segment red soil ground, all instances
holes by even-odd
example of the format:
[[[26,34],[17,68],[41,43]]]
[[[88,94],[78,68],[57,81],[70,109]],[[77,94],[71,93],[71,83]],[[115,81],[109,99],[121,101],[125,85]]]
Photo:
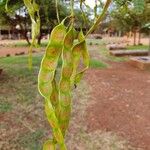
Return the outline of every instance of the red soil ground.
[[[111,64],[111,68],[103,69],[90,69],[87,73],[86,79],[92,89],[91,94],[90,92],[92,104],[87,110],[87,116],[86,116],[88,123],[88,127],[89,131],[99,130],[103,130],[115,132],[129,140],[134,147],[141,148],[145,150],[150,150],[150,71],[142,71],[138,69],[131,67],[128,63],[122,62],[124,63],[115,63]],[[0,51],[0,56],[4,56],[9,53],[9,54],[14,55],[18,52],[22,52],[22,51],[27,53],[28,48],[17,48],[12,50],[11,48],[2,48]]]
[[[141,71],[132,67],[128,64],[124,62],[125,63],[115,63],[111,64],[112,68],[99,70],[100,69],[95,69],[89,70],[86,77],[87,81],[90,85],[92,87],[91,98],[93,105],[87,109],[87,115],[88,127],[90,131],[98,130],[102,130],[111,131],[116,133],[126,138],[134,147],[141,148],[145,150],[150,150],[150,71]]]
[[[22,56],[24,54],[28,54],[29,48],[30,47],[0,47],[0,57],[6,57],[8,54],[9,56],[22,55],[20,54],[23,53]],[[35,52],[35,49],[32,51]]]

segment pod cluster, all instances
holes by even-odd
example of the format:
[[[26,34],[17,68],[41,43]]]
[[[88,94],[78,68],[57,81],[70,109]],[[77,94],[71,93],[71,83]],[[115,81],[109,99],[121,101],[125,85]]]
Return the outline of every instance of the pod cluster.
[[[38,77],[38,86],[40,94],[44,97],[45,101],[45,111],[48,121],[49,122],[53,132],[53,138],[46,141],[43,147],[43,150],[56,150],[58,146],[59,150],[67,150],[65,142],[65,135],[68,127],[71,114],[72,94],[72,90],[74,86],[79,83],[84,73],[89,65],[89,55],[87,50],[85,38],[83,33],[81,30],[79,33],[75,31],[74,27],[71,24],[68,28],[64,25],[64,21],[63,21],[52,30],[48,46],[47,45],[46,51],[42,60]],[[58,65],[59,60],[63,60],[62,61],[61,69]],[[58,69],[61,70],[62,71],[58,71]],[[82,66],[81,64],[82,61]]]

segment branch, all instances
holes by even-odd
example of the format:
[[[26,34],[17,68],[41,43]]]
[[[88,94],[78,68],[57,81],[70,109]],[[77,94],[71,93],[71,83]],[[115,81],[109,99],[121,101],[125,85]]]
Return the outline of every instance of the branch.
[[[112,1],[113,0],[107,0],[104,7],[102,12],[101,15],[100,14],[96,21],[91,28],[90,28],[85,37],[86,37],[95,30],[103,19],[106,13],[108,8]]]
[[[58,0],[55,0],[56,8],[56,12],[58,23],[60,23],[60,20],[58,7]]]

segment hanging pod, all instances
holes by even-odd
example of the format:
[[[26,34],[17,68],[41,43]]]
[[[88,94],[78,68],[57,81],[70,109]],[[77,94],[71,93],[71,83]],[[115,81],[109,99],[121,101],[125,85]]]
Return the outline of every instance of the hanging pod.
[[[74,46],[72,50],[73,56],[73,73],[71,79],[72,85],[77,84],[79,83],[85,71],[88,69],[89,65],[89,55],[86,44],[85,37],[82,31],[83,30],[81,30],[78,35],[78,43]],[[81,58],[83,59],[83,63],[84,67],[82,70],[78,71],[78,69],[80,62]]]
[[[56,147],[53,141],[49,140],[45,142],[43,146],[43,150],[56,150]]]
[[[58,103],[58,95],[57,84],[55,78],[55,74],[58,63],[59,58],[62,51],[63,45],[63,40],[66,34],[66,28],[64,25],[64,21],[54,28],[51,34],[50,40],[48,45],[46,49],[46,52],[42,60],[40,69],[38,77],[38,86],[40,94],[45,98],[45,110],[47,117],[48,120],[52,128],[53,133],[55,141],[59,144],[61,150],[66,150],[66,147],[64,142],[64,138],[60,129],[58,120],[56,112],[57,107]],[[48,150],[46,148],[47,145],[51,145],[55,150],[55,143],[49,142],[47,142],[43,147],[44,150]]]
[[[69,123],[70,116],[71,110],[71,77],[73,70],[73,64],[72,59],[73,61],[72,49],[75,36],[74,35],[75,32],[73,26],[71,26],[64,39],[63,45],[62,58],[63,63],[62,65],[61,74],[61,78],[59,84],[59,118],[59,124],[62,131],[63,136],[65,136],[65,133],[68,127]]]

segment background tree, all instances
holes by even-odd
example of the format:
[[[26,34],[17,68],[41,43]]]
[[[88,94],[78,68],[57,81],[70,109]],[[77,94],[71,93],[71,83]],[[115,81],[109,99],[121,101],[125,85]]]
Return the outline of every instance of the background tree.
[[[2,0],[4,1],[0,1],[0,25],[3,26],[9,26],[14,33],[16,30],[16,26],[19,25],[20,29],[19,31],[21,35],[25,38],[28,44],[30,44],[29,37],[28,39],[27,33],[31,28],[30,29],[31,23],[30,18],[26,7],[24,7],[24,4],[22,0],[10,0],[7,5],[8,5],[8,10],[7,12],[5,8],[6,0]],[[57,23],[56,9],[54,0],[37,0],[38,5],[39,3],[40,9],[40,13],[41,23],[40,30],[40,34],[38,37],[38,44],[42,43],[41,42],[42,34],[42,29],[46,29],[50,32],[52,29]],[[61,2],[60,2],[58,6],[60,18],[62,20],[68,13],[65,5]]]
[[[143,32],[142,28],[146,23],[150,22],[150,3],[149,1],[145,1],[144,10],[141,12],[140,13],[136,11],[134,7],[132,7],[132,3],[130,2],[126,2],[124,5],[124,7],[120,7],[119,5],[115,5],[115,6],[111,13],[112,20],[111,22],[111,26],[116,27],[118,30],[123,32],[124,33],[131,32],[129,31],[133,32],[134,38],[134,43],[132,44],[136,45],[136,39],[137,31],[139,32],[138,43],[139,44],[141,44],[141,32]]]

